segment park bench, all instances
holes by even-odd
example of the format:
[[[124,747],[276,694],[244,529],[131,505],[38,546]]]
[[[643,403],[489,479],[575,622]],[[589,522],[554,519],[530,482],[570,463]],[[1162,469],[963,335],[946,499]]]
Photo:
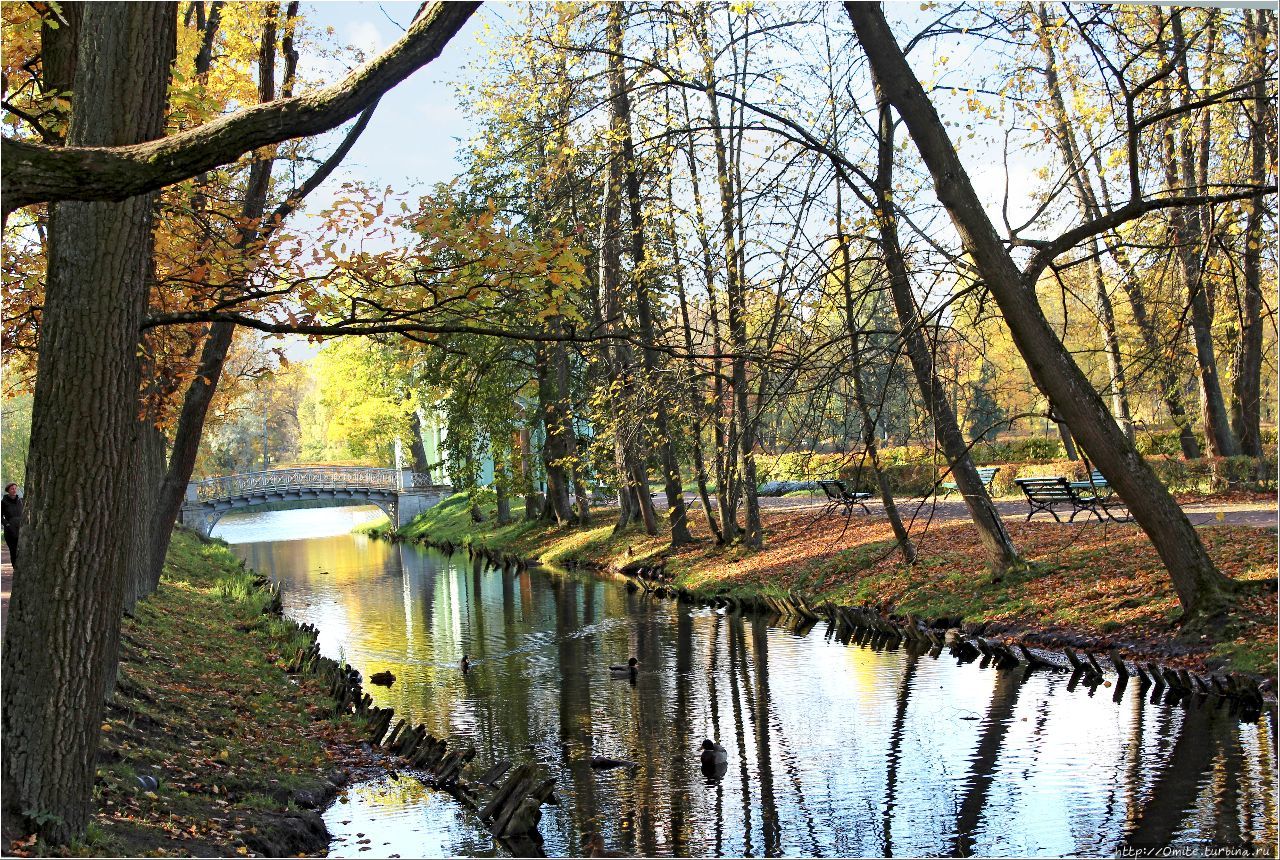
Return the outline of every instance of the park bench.
[[[826,495],[827,503],[823,511],[824,514],[833,511],[838,507],[842,508],[846,516],[850,513],[854,505],[860,506],[866,513],[871,514],[864,502],[871,497],[871,493],[851,491],[841,480],[825,480],[817,482]]]
[[[1093,469],[1090,474],[1090,476],[1087,480],[1070,482],[1072,487],[1083,492],[1090,492],[1096,495],[1111,496],[1114,492],[1109,483],[1099,470]]]
[[[995,475],[1000,469],[1000,467],[979,467],[977,472],[982,483],[989,493]],[[958,485],[953,481],[943,482],[940,486],[944,491],[944,495],[959,491]]]
[[[1073,522],[1076,515],[1082,512],[1088,512],[1101,520],[1105,517],[1117,521],[1127,521],[1127,517],[1122,520],[1111,513],[1112,508],[1124,506],[1117,500],[1113,501],[1110,494],[1104,495],[1093,493],[1074,485],[1081,484],[1088,488],[1090,482],[1070,482],[1064,477],[1047,477],[1043,478],[1019,478],[1014,481],[1023,491],[1030,507],[1027,522],[1036,513],[1042,511],[1050,513],[1057,522],[1062,522],[1056,508],[1070,508],[1071,512],[1068,522]]]

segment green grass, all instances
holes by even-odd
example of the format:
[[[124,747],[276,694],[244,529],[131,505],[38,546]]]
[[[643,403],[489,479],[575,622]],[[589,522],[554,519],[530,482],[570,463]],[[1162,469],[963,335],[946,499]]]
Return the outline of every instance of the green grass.
[[[355,717],[332,718],[333,706],[321,682],[309,677],[289,678],[282,669],[298,648],[310,642],[293,623],[262,613],[269,596],[254,586],[254,577],[221,541],[206,541],[180,528],[174,534],[159,590],[138,604],[134,616],[124,620],[117,691],[105,714],[93,796],[96,809],[91,827],[80,841],[69,846],[34,845],[35,852],[96,856],[140,856],[158,854],[225,856],[245,852],[245,834],[269,832],[274,820],[269,815],[289,810],[292,791],[325,792],[324,774],[333,768],[331,744],[355,747],[363,731]],[[141,789],[135,777],[146,774],[160,778],[155,791]]]

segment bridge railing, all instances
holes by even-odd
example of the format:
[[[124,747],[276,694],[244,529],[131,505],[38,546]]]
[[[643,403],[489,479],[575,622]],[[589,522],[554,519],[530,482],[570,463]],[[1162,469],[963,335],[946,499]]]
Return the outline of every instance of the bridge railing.
[[[402,490],[403,473],[397,469],[335,466],[274,470],[219,476],[194,483],[195,496],[198,501],[210,501],[254,495],[264,491],[288,489]]]

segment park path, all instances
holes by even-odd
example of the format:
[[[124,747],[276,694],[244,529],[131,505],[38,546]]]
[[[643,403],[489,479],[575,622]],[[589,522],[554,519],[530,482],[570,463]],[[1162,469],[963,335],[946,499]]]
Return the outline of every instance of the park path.
[[[1223,503],[1211,501],[1183,505],[1184,510],[1194,525],[1241,525],[1262,528],[1277,526],[1277,507],[1275,503],[1248,502]],[[932,517],[934,522],[968,519],[967,510],[961,500],[929,500],[923,503],[916,500],[903,499],[898,502],[904,516],[922,518]],[[826,505],[825,499],[800,497],[760,497],[762,508],[778,512],[811,510],[816,513]],[[7,547],[0,543],[0,632],[5,622],[13,577],[13,571]],[[1003,518],[1020,521],[1026,518],[1027,505],[1019,500],[997,500],[996,505]],[[658,492],[654,501],[661,507],[665,507],[665,498]],[[869,500],[873,516],[879,513],[877,501]],[[1053,523],[1049,517],[1040,514],[1035,521]],[[686,494],[686,499],[691,503],[697,500],[696,495]],[[1082,525],[1090,520],[1079,517],[1074,525]]]
[[[1193,525],[1242,525],[1263,528],[1277,526],[1277,506],[1275,502],[1219,502],[1209,501],[1190,503],[1181,506]],[[962,500],[955,498],[939,500],[896,499],[903,517],[931,517],[935,521],[948,521],[969,519],[968,511]],[[761,508],[778,511],[821,510],[827,503],[826,499],[818,497],[760,497]],[[1028,509],[1027,503],[1019,498],[994,501],[1002,518],[1021,522],[1025,520]],[[874,514],[882,513],[878,500],[868,499],[868,507]],[[1049,515],[1041,513],[1032,522],[1054,523]],[[1092,517],[1077,516],[1076,525],[1090,521]],[[663,495],[658,493],[655,500],[664,503]],[[855,507],[855,515],[862,511]],[[1065,521],[1067,515],[1059,512]]]

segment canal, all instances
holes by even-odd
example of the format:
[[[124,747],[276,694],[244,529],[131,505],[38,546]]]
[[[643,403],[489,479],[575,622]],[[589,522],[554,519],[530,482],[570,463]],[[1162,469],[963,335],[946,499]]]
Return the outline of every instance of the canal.
[[[584,854],[583,835],[599,831],[608,847],[631,854],[685,856],[1111,855],[1128,846],[1256,846],[1269,852],[1277,837],[1274,715],[1243,723],[1213,699],[1204,704],[1155,705],[1133,686],[1116,702],[1109,687],[1069,689],[1066,674],[997,670],[904,648],[881,651],[838,642],[821,623],[803,636],[767,625],[764,619],[647,598],[588,575],[537,569],[518,574],[471,564],[467,559],[347,533],[369,510],[343,508],[227,515],[216,530],[254,568],[282,582],[286,614],[317,626],[324,654],[348,661],[365,675],[389,669],[398,678],[390,689],[365,684],[376,703],[446,739],[474,742],[480,763],[537,761],[557,782],[558,806],[546,806],[540,828],[548,855]],[[429,791],[407,771],[353,785],[325,812],[333,856],[502,856],[484,826],[445,794]],[[720,742],[729,754],[724,776],[708,779],[700,767],[699,746],[705,737]],[[634,761],[634,769],[592,770],[592,754]],[[636,680],[612,677],[608,666],[638,657]],[[474,665],[465,675],[458,664],[465,654]]]

